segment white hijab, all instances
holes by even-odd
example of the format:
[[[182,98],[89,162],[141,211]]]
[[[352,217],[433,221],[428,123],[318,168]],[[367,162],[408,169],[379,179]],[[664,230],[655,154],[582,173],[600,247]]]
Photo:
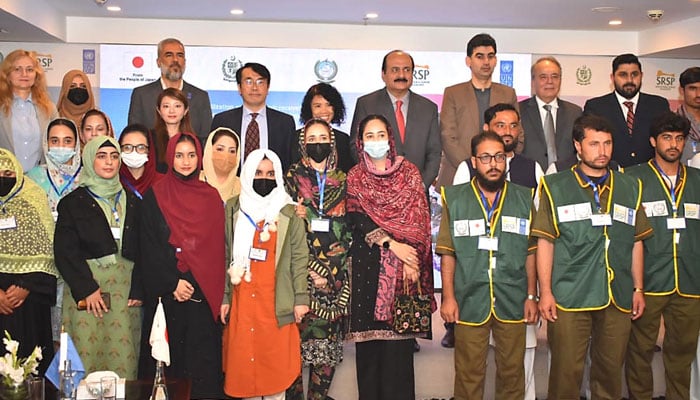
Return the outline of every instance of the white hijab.
[[[261,235],[261,240],[265,241],[265,236],[269,236],[269,231],[276,231],[279,212],[286,204],[295,204],[285,190],[281,162],[278,157],[273,151],[265,149],[259,149],[250,153],[243,164],[240,178],[241,182],[241,191],[239,199],[240,208],[237,214],[237,219],[234,231],[235,232],[232,250],[232,259],[229,271],[233,285],[240,283],[242,277],[249,283],[251,279],[249,253],[252,246],[256,228],[251,222],[248,217],[257,224],[264,219],[265,223]],[[276,187],[265,197],[259,195],[253,188],[253,181],[255,177],[255,173],[260,163],[265,157],[272,162],[275,174]]]

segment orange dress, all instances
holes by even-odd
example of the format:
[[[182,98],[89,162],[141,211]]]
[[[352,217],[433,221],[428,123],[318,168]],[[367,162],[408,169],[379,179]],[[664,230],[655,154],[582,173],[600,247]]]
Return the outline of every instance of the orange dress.
[[[286,390],[301,372],[300,338],[298,329],[293,323],[278,327],[275,311],[275,256],[277,232],[270,232],[270,239],[264,243],[259,240],[260,231],[256,230],[254,238],[254,247],[267,250],[267,257],[265,261],[251,260],[251,282],[242,281],[234,287],[224,348],[225,393],[230,396],[242,398],[275,394]],[[262,221],[258,226],[262,228]]]

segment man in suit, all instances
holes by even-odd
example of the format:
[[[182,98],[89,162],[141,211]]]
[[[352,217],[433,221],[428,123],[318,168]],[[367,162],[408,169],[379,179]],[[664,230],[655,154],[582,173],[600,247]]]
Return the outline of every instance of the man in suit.
[[[618,162],[622,168],[646,162],[654,156],[654,151],[649,140],[651,121],[670,108],[668,101],[660,96],[640,93],[643,74],[641,64],[636,56],[632,54],[623,54],[618,56],[613,60],[611,77],[615,90],[606,95],[590,99],[585,103],[584,114],[593,114],[606,118],[614,127],[613,136],[615,145],[613,151],[612,159]]]
[[[482,33],[471,38],[467,45],[466,65],[471,70],[472,80],[445,88],[440,119],[443,154],[438,179],[438,187],[451,185],[458,165],[471,155],[470,141],[472,137],[479,133],[480,129],[484,124],[483,116],[486,109],[498,103],[507,103],[512,105],[517,109],[518,105],[515,91],[507,86],[492,82],[492,75],[497,62],[496,54],[497,50],[495,39],[488,34]]]
[[[184,45],[176,38],[167,38],[158,43],[158,52],[157,64],[161,71],[161,78],[150,83],[136,88],[132,92],[128,116],[128,124],[140,123],[151,129],[155,126],[155,118],[157,107],[157,98],[164,89],[173,88],[181,90],[187,98],[189,103],[189,113],[192,126],[200,140],[204,143],[208,135],[212,117],[211,105],[208,93],[184,81],[183,76],[186,66],[186,62]]]
[[[426,190],[432,183],[438,173],[441,150],[437,105],[430,100],[410,91],[413,81],[414,61],[411,55],[401,50],[394,50],[385,55],[382,64],[382,78],[386,87],[358,98],[351,126],[351,143],[355,143],[359,123],[369,114],[379,114],[385,116],[390,123],[395,141],[397,154],[401,155],[417,166],[421,173]],[[350,147],[357,162],[357,156],[354,146]]]
[[[242,106],[215,115],[211,126],[211,130],[221,127],[226,127],[240,133],[241,165],[250,152],[259,148],[273,150],[279,157],[285,172],[291,164],[293,146],[297,146],[297,138],[295,132],[295,124],[292,116],[275,110],[266,106],[266,99],[268,94],[271,76],[269,71],[263,64],[249,62],[236,71],[239,92],[243,100]]]
[[[690,122],[690,133],[686,141],[683,153],[681,158],[681,162],[686,165],[690,165],[690,161],[696,154],[700,153],[700,67],[695,66],[686,69],[679,77],[679,92],[683,101],[676,111],[679,115],[686,117]]]
[[[528,99],[521,101],[519,105],[524,133],[524,146],[522,154],[528,158],[537,161],[543,169],[558,160],[570,158],[576,156],[572,138],[573,121],[582,114],[581,107],[558,98],[561,86],[561,65],[555,57],[542,57],[531,66],[531,75],[532,89],[535,95]],[[547,136],[551,132],[553,136]]]

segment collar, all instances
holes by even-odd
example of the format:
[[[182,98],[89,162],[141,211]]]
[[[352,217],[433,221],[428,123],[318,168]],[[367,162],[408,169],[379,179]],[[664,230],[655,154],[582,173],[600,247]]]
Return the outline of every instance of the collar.
[[[266,105],[262,107],[259,111],[253,111],[248,108],[244,105],[242,106],[243,110],[243,117],[248,119],[252,118],[249,116],[254,112],[256,112],[258,115],[256,119],[260,119],[261,117],[265,117],[266,119],[266,113],[267,107]]]
[[[399,98],[398,98],[391,94],[388,89],[385,89],[387,93],[390,98],[392,105],[396,105],[396,101],[401,100],[403,105],[408,105],[408,103],[410,95],[410,89],[403,97]]]
[[[573,166],[571,170],[577,181],[579,185],[583,188],[589,188],[590,185],[587,182],[583,181],[579,175],[574,169],[577,168],[580,163],[577,163],[577,164]],[[606,180],[600,188],[600,190],[601,194],[605,192],[606,190],[610,189],[610,184],[613,172],[611,169],[609,174]],[[609,166],[608,169],[610,169]]]
[[[170,86],[167,86],[162,77],[162,75],[160,79],[161,85],[161,86],[163,89],[164,90],[168,88]],[[183,90],[184,84],[184,79],[181,79],[180,82],[178,89],[181,91]]]
[[[538,109],[542,110],[544,105],[551,105],[552,109],[556,110],[557,108],[558,110],[558,98],[556,98],[550,102],[548,103],[545,102],[537,96],[534,96],[537,103]]]
[[[15,94],[13,94],[13,102],[16,103],[22,102],[33,103],[32,96],[31,91],[27,99],[26,100],[19,96]]]
[[[614,94],[618,102],[621,107],[627,107],[622,103],[630,101],[634,103],[634,105],[635,111],[638,104],[641,92],[638,92],[633,98],[629,99],[625,98],[618,93],[617,91],[613,91]]]

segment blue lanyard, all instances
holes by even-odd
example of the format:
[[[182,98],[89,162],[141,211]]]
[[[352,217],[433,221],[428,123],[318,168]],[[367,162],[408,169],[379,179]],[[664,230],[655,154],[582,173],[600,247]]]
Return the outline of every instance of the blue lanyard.
[[[22,180],[22,182],[19,188],[11,195],[5,200],[4,201],[0,201],[0,208],[2,208],[3,215],[4,214],[6,214],[5,207],[7,203],[19,193],[22,189],[24,184],[24,180]]]
[[[318,171],[315,171],[316,173],[318,183],[319,187],[319,217],[323,216],[323,211],[325,192],[325,188],[327,177],[327,166],[324,170],[323,175],[320,175]]]
[[[253,226],[254,227],[256,231],[261,232],[263,229],[259,227],[258,226],[254,221],[252,218],[252,217],[242,210],[240,210],[243,214]]]
[[[592,189],[594,195],[594,199],[598,212],[602,212],[602,209],[600,201],[600,195],[598,185],[603,184],[607,179],[610,174],[610,170],[606,170],[606,174],[599,179],[596,183],[590,178],[586,175],[577,167],[575,170],[578,174],[580,178],[586,182]]]
[[[82,168],[82,163],[74,174],[60,190],[57,187],[52,180],[49,172],[47,168],[47,171],[46,169],[47,177],[54,191],[57,195],[60,199],[61,198],[67,189],[71,187],[72,183],[74,182]]]
[[[657,171],[667,180],[670,187],[669,190],[670,194],[673,213],[674,219],[677,214],[677,206],[676,201],[675,186],[676,186],[669,176],[661,169],[656,160],[653,160],[653,163]],[[680,179],[680,174],[681,168],[679,164],[678,171],[676,175],[676,179]]]
[[[106,204],[110,207],[116,222],[118,225],[120,222],[120,220],[117,208],[122,192],[120,189],[119,193],[118,191],[113,207],[108,200],[96,194],[86,187],[86,189],[93,198],[97,200],[101,201]]]
[[[143,199],[142,195],[131,183],[124,175],[120,175],[124,178],[123,180],[131,191],[141,200]]]
[[[501,190],[499,189],[495,196],[492,204],[490,205],[488,204],[488,200],[479,188],[479,193],[481,200],[483,206],[486,211],[487,215],[487,225],[489,228],[489,233],[491,229],[491,223],[494,212],[498,206],[499,201],[501,193]]]

